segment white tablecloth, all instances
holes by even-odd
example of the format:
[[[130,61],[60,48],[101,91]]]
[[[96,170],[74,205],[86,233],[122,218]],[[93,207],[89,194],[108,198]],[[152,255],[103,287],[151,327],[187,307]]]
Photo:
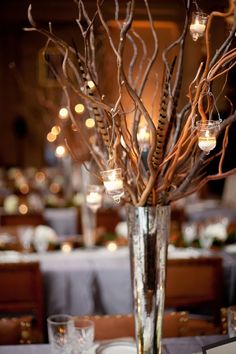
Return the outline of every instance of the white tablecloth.
[[[74,315],[85,315],[97,313],[105,314],[132,313],[132,295],[130,274],[129,251],[127,247],[124,247],[112,252],[105,248],[84,249],[76,250],[68,254],[59,251],[49,252],[41,254],[33,254],[27,255],[17,254],[15,260],[25,259],[26,260],[36,260],[40,261],[44,284],[45,310],[47,316],[56,313],[66,313]],[[224,283],[222,286],[225,292],[225,301],[224,305],[228,306],[236,303],[236,254],[230,254],[222,252],[224,271]],[[180,258],[197,257],[207,251],[184,249],[177,249],[168,253],[170,258]],[[14,259],[13,254],[8,252],[6,258]],[[3,255],[0,255],[0,261],[5,261]]]
[[[202,353],[201,349],[203,345],[211,344],[221,340],[227,338],[226,336],[221,336],[216,336],[192,337],[173,338],[167,339],[163,339],[163,354],[193,354],[198,354]],[[0,346],[0,354],[50,354],[50,345],[19,345],[17,346]],[[96,345],[87,353],[90,354],[95,354]]]
[[[33,254],[28,257],[31,259],[40,261],[43,275],[45,289],[46,311],[47,315],[58,313],[66,313],[74,315],[83,315],[97,313],[115,314],[116,313],[128,313],[132,312],[132,303],[128,248],[124,247],[114,252],[109,251],[105,248],[99,248],[88,250],[76,250],[68,254],[61,252],[48,252],[44,254]]]

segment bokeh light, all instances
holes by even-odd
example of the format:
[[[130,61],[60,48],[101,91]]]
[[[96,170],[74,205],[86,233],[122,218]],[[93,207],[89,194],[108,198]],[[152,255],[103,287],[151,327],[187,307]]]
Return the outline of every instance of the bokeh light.
[[[62,107],[59,111],[59,117],[62,119],[67,119],[69,115],[68,109],[64,107]]]
[[[87,118],[85,122],[86,127],[89,128],[93,128],[95,125],[95,120],[92,118]]]

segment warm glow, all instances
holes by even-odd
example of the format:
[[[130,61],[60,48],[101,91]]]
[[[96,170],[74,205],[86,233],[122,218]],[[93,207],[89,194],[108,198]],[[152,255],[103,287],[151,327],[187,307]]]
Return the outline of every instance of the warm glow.
[[[101,174],[106,191],[118,204],[120,202],[120,198],[124,195],[123,185],[122,172],[123,171],[120,168],[114,169],[103,171],[101,171]]]
[[[70,243],[66,242],[64,242],[61,246],[61,248],[62,252],[66,253],[70,253],[72,250],[72,245]]]
[[[45,176],[44,172],[38,171],[35,175],[35,179],[39,182],[43,182],[45,180]]]
[[[62,119],[67,119],[69,115],[68,109],[64,107],[60,109],[59,113],[59,117]]]
[[[109,242],[107,245],[107,249],[110,251],[116,251],[117,249],[117,244],[114,242]]]
[[[89,80],[87,83],[87,84],[90,89],[94,89],[95,87],[95,85],[93,81]]]
[[[47,134],[47,138],[48,142],[54,142],[56,140],[57,136],[51,132]]]
[[[26,183],[24,183],[20,185],[19,189],[22,194],[27,194],[29,191],[29,185]]]
[[[74,108],[76,113],[81,114],[84,112],[85,108],[83,104],[76,104],[75,108]]]
[[[198,12],[194,12],[193,15],[192,22],[190,25],[190,33],[194,41],[197,41],[200,36],[201,38],[204,34],[206,28],[207,20],[207,15]]]
[[[24,215],[27,214],[28,210],[28,208],[26,204],[20,204],[18,208],[19,212],[19,213]]]
[[[62,157],[66,154],[66,150],[64,146],[60,145],[58,146],[57,147],[55,153],[57,157]]]
[[[218,120],[220,121],[208,121],[207,123],[203,123],[200,121],[197,122],[196,125],[198,129],[198,145],[201,150],[208,154],[208,153],[216,147],[217,139],[217,134],[220,128],[220,122],[222,121]]]
[[[94,204],[101,203],[102,199],[102,195],[100,193],[96,192],[91,192],[86,196],[86,200],[88,204]]]
[[[52,127],[51,132],[51,133],[55,135],[59,135],[61,131],[61,130],[60,126],[56,125]]]
[[[87,128],[93,128],[95,125],[95,120],[92,118],[88,118],[87,120],[86,118],[85,124]]]
[[[202,136],[198,138],[198,144],[199,148],[207,153],[208,153],[216,147],[216,137],[214,136]]]
[[[61,188],[59,184],[54,182],[50,185],[50,187],[49,188],[51,192],[55,194],[59,192]]]

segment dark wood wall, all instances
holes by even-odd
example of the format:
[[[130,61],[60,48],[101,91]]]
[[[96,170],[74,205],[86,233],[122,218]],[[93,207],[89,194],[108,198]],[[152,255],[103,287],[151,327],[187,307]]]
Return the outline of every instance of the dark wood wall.
[[[38,56],[40,49],[45,45],[45,38],[34,32],[25,32],[23,28],[29,26],[27,18],[27,9],[30,1],[22,0],[7,0],[1,1],[0,8],[0,130],[1,134],[0,145],[0,166],[40,166],[44,164],[44,150],[46,139],[46,134],[53,120],[45,109],[40,106],[37,96],[39,86],[39,71]],[[55,31],[67,41],[71,41],[72,37],[77,35],[74,20],[77,15],[76,6],[73,0],[31,0],[34,18],[41,24],[47,26],[48,20],[52,21]],[[173,21],[180,27],[183,16],[183,2],[174,0],[162,1],[151,0],[150,4],[154,15],[157,19]],[[186,54],[186,68],[187,76],[190,77],[192,71],[193,63],[197,64],[198,60],[192,53],[189,39]],[[228,1],[200,1],[199,5],[208,13],[215,5],[219,9],[223,9]],[[142,1],[138,0],[138,18],[143,19]],[[203,55],[201,43],[196,44],[195,50],[199,57]],[[96,1],[86,1],[85,2],[91,12]],[[107,18],[111,18],[110,6],[105,6]],[[224,34],[220,31],[214,40]]]

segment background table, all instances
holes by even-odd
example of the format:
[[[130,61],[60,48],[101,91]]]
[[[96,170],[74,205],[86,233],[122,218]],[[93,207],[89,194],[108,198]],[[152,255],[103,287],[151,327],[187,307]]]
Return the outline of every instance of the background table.
[[[41,254],[33,254],[24,257],[34,260],[40,260],[44,283],[46,307],[46,315],[58,313],[66,313],[74,315],[105,314],[132,313],[132,297],[130,273],[129,252],[128,247],[124,247],[112,252],[105,248],[84,249],[76,250],[68,254],[58,251]],[[228,306],[236,303],[236,254],[231,254],[224,252],[216,252],[223,257],[224,283],[222,285],[224,292],[224,306]],[[170,257],[188,257],[188,250],[181,250],[177,249]],[[200,253],[203,251],[195,251]]]

